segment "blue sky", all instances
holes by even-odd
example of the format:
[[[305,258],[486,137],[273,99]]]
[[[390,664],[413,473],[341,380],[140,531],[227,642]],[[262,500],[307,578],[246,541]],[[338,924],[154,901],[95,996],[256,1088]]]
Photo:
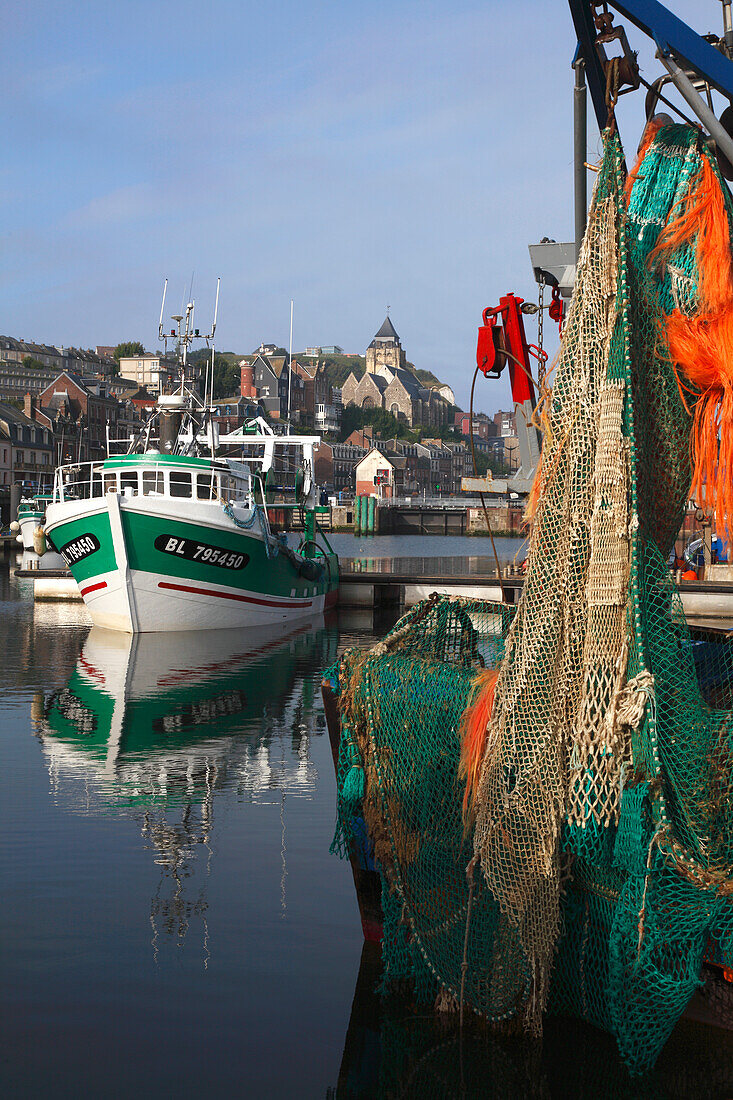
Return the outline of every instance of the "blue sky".
[[[409,359],[453,385],[460,403],[467,404],[480,311],[508,290],[535,297],[526,245],[546,235],[562,241],[572,234],[572,24],[565,0],[441,0],[374,2],[207,0],[28,3],[7,0],[3,6],[3,158],[0,169],[3,217],[0,331],[29,340],[86,346],[136,339],[155,349],[162,280],[169,277],[168,312],[176,312],[193,276],[198,322],[210,315],[217,275],[223,278],[217,344],[222,350],[249,351],[264,340],[287,344],[290,297],[295,299],[294,347],[334,343],[361,354],[384,318],[387,302]],[[669,8],[700,31],[720,30],[719,0],[668,0]],[[642,126],[643,98],[638,93],[623,102],[620,127],[631,160]],[[485,382],[479,400],[483,408],[507,407],[504,383]],[[628,28],[649,80],[660,70],[642,36]],[[598,159],[598,133],[591,121],[588,157]]]

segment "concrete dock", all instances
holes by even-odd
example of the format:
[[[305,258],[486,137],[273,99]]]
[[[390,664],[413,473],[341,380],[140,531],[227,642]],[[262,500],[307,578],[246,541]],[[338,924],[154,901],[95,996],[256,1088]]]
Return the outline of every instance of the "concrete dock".
[[[450,557],[413,557],[385,559],[342,559],[340,569],[339,606],[348,607],[412,606],[436,592],[443,594],[468,598],[502,601],[502,593],[495,564],[485,557],[454,558]],[[515,603],[521,590],[522,579],[513,567],[508,567],[501,578],[507,602]]]

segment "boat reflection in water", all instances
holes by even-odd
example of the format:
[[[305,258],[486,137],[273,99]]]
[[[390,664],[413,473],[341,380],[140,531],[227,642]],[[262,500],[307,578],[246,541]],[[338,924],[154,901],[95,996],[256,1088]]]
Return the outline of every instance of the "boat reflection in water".
[[[335,660],[338,633],[320,619],[258,630],[255,638],[241,630],[208,631],[203,643],[200,632],[131,635],[92,627],[67,685],[49,697],[36,696],[32,714],[48,768],[54,800],[79,813],[118,812],[134,818],[161,871],[150,914],[156,957],[162,931],[181,939],[195,918],[201,920],[204,961],[208,959],[206,884],[195,893],[196,856],[206,850],[206,875],[210,869],[214,803],[217,792],[234,787],[238,798],[281,806],[284,904],[285,858],[284,796],[312,796],[318,779],[310,755],[310,737],[324,727],[312,671]]]

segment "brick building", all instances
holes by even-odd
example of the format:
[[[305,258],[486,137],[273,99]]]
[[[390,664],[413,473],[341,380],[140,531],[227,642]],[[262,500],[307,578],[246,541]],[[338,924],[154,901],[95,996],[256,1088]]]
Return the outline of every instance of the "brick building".
[[[39,396],[25,395],[25,414],[51,431],[56,445],[56,462],[97,460],[106,456],[107,446],[107,428],[114,439],[119,433],[121,408],[119,402],[110,394],[108,384],[96,379],[82,378],[70,372],[62,372]],[[66,457],[71,449],[76,452]]]
[[[342,443],[322,441],[314,450],[314,468],[316,484],[338,495],[353,496],[355,489],[355,471],[357,464],[366,454],[367,448],[362,447],[348,441]]]
[[[491,419],[485,413],[476,413],[473,417],[473,434],[484,440],[498,437],[501,433],[495,418]],[[468,413],[459,411],[455,415],[455,425],[463,436],[468,437],[471,431],[471,419]]]

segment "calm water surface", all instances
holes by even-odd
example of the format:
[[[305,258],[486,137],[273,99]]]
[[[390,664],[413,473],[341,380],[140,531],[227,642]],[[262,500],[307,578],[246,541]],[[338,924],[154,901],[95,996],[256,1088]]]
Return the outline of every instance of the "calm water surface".
[[[494,559],[490,539],[485,536],[438,536],[426,535],[372,536],[356,536],[344,533],[335,533],[327,537],[340,556],[359,558],[440,558],[473,559],[479,558],[490,562],[493,569]],[[521,561],[528,541],[517,538],[497,538],[495,542],[498,556],[502,565],[508,565],[516,559]],[[297,537],[291,534],[291,542]]]
[[[0,708],[0,828],[2,1043],[0,1082],[3,1096],[101,1097],[204,1096],[359,1098],[402,1096],[725,1096],[733,1094],[732,1047],[726,1034],[682,1025],[650,1093],[627,1079],[609,1039],[579,1025],[550,1023],[544,1050],[455,1033],[403,1005],[382,1006],[374,991],[379,975],[379,950],[364,948],[349,867],[330,855],[336,785],[318,686],[321,672],[347,644],[368,644],[384,634],[389,622],[352,617],[257,634],[255,649],[240,632],[134,638],[91,629],[82,606],[33,605],[28,588],[0,568],[0,626],[4,655]],[[416,551],[403,540],[389,552],[427,556],[427,536]]]

